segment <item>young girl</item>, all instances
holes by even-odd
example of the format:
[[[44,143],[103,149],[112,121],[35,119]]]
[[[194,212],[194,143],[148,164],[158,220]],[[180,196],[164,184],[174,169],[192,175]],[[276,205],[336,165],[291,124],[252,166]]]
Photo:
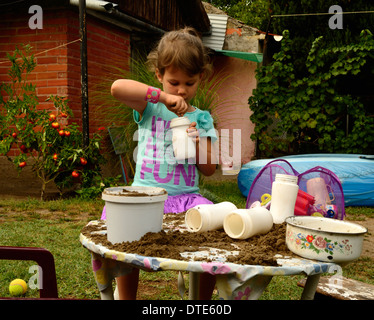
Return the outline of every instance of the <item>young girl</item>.
[[[199,172],[207,176],[212,175],[215,171],[217,162],[214,157],[213,142],[217,139],[211,116],[207,111],[203,111],[189,104],[197,92],[200,83],[207,75],[210,67],[203,43],[194,29],[190,28],[185,28],[181,30],[168,32],[163,36],[158,45],[148,56],[148,62],[162,86],[162,90],[139,82],[127,79],[116,80],[111,86],[111,94],[121,102],[134,110],[134,120],[138,123],[139,140],[134,181],[132,185],[137,186],[155,186],[164,188],[168,193],[168,198],[165,203],[165,213],[178,213],[183,212],[198,204],[213,203],[199,195]],[[179,116],[183,116],[189,118],[191,124],[187,131],[189,135],[193,137],[196,143],[196,161],[187,160],[183,163],[177,162],[170,153],[171,139],[170,121]],[[117,285],[120,299],[135,299],[136,295],[139,273],[139,269],[135,268],[131,274],[117,278]],[[209,298],[214,285],[214,279],[207,274],[203,274],[204,280],[210,279],[210,285],[201,286],[200,298],[204,299]]]

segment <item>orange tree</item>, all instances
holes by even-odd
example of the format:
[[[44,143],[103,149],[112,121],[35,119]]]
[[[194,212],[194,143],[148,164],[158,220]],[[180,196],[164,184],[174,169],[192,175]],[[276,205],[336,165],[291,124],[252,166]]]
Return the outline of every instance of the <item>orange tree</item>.
[[[94,134],[88,146],[84,147],[82,143],[82,134],[77,124],[69,121],[73,114],[67,103],[66,99],[56,96],[49,96],[55,107],[53,111],[38,109],[39,102],[36,93],[36,87],[27,81],[27,77],[36,65],[33,55],[30,55],[30,47],[25,46],[25,53],[17,48],[12,55],[8,54],[11,66],[8,72],[11,81],[0,83],[0,155],[4,155],[12,162],[20,172],[27,166],[31,166],[32,170],[41,181],[41,199],[43,199],[47,184],[53,181],[61,193],[66,190],[78,185],[78,189],[88,188],[101,179],[101,165],[105,160],[100,151],[101,136],[98,132]],[[13,157],[7,156],[11,148],[19,149],[18,154]]]

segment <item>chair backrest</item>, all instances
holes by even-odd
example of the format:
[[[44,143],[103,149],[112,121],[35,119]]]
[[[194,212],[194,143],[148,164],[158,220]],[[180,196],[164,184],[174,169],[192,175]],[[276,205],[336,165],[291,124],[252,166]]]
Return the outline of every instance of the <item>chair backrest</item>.
[[[57,284],[55,266],[53,255],[52,256],[51,252],[43,248],[25,247],[0,246],[0,259],[5,260],[29,260],[37,262],[41,268],[40,277],[41,288],[40,286],[39,291],[40,298],[58,298]]]

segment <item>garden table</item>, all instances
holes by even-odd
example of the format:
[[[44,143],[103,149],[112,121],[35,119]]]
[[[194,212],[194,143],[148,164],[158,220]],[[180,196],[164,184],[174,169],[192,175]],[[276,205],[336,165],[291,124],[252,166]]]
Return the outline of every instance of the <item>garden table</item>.
[[[216,285],[220,299],[230,300],[245,299],[255,300],[259,298],[271,280],[273,276],[289,276],[303,274],[307,276],[307,281],[301,296],[302,300],[313,300],[321,273],[333,273],[339,269],[334,263],[322,262],[299,258],[283,257],[277,257],[277,266],[246,265],[226,262],[227,255],[235,254],[235,250],[231,252],[222,249],[204,248],[200,251],[191,253],[191,252],[181,254],[186,260],[180,260],[158,257],[143,256],[138,254],[122,252],[107,248],[100,243],[95,243],[89,235],[80,233],[80,242],[91,254],[94,275],[102,300],[108,300],[113,299],[112,281],[117,277],[130,273],[134,267],[150,272],[171,271],[189,272],[189,299],[193,300],[198,299],[199,273],[209,273],[216,276]],[[106,227],[102,220],[92,220],[87,225],[101,225],[100,230],[93,233],[106,234]],[[214,255],[214,261],[208,263],[200,258]],[[163,229],[167,231],[168,227],[164,222]],[[195,256],[199,256],[198,261],[193,260]]]

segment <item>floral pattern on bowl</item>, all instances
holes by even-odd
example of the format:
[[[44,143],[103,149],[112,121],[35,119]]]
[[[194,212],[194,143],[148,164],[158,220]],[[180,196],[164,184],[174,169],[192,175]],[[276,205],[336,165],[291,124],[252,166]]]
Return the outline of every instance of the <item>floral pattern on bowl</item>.
[[[299,233],[293,233],[292,231],[288,231],[289,242],[292,242],[301,249],[311,250],[318,254],[324,252],[332,256],[337,252],[344,254],[352,254],[352,246],[349,239],[344,239],[339,242],[318,235],[306,233],[307,234]]]
[[[294,216],[286,218],[287,225],[286,232],[286,244],[290,251],[304,258],[315,260],[345,264],[357,259],[361,254],[364,235],[368,230],[364,227],[350,222],[321,217],[301,216]]]

